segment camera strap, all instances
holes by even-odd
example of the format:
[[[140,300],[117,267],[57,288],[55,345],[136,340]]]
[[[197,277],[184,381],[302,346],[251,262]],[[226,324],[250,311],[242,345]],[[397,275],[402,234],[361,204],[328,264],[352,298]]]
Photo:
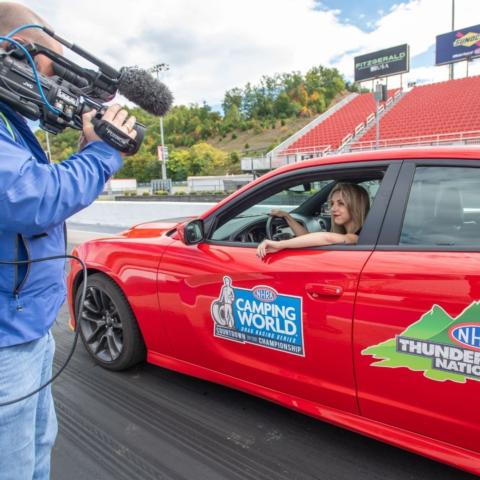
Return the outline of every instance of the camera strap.
[[[3,113],[4,112],[0,112],[0,117],[3,121],[5,125],[13,140],[16,141],[16,136],[9,121]]]

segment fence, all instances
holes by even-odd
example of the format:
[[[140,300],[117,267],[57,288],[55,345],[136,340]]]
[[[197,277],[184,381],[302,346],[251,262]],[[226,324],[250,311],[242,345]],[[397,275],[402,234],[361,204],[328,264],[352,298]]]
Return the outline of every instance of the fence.
[[[349,148],[350,152],[399,147],[416,146],[435,146],[453,144],[480,144],[480,130],[475,131],[459,132],[440,134],[425,135],[413,137],[407,137],[384,139],[378,140],[378,146],[376,140],[353,143]]]

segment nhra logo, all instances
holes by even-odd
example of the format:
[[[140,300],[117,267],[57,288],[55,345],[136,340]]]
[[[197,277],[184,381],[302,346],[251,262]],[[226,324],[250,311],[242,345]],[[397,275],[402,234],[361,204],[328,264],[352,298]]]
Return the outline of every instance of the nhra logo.
[[[255,287],[252,291],[253,295],[257,300],[267,302],[274,302],[277,297],[277,293],[273,288],[266,286],[257,286],[259,287]]]
[[[264,285],[256,286],[251,289],[235,288],[230,277],[224,276],[219,296],[211,303],[211,314],[214,326],[214,336],[242,343],[247,343],[287,353],[304,356],[303,326],[302,315],[302,297],[278,294],[274,288]]]
[[[477,351],[480,351],[480,325],[476,324],[468,323],[457,325],[449,329],[449,335],[451,339],[457,344],[464,347],[470,348]]]

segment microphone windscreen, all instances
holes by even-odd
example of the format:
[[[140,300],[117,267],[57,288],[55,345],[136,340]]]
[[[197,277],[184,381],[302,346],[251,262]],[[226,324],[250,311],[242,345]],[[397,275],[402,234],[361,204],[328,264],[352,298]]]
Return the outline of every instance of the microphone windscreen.
[[[170,108],[173,102],[173,96],[169,89],[145,70],[137,67],[122,67],[120,71],[121,74],[118,83],[118,91],[128,99],[149,113],[158,116],[162,116],[166,114]]]

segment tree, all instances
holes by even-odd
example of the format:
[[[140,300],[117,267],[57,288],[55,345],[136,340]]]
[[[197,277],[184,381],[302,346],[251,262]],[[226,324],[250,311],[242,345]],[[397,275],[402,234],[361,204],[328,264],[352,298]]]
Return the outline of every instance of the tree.
[[[224,98],[222,105],[223,110],[225,118],[229,114],[230,110],[235,106],[239,113],[242,107],[243,95],[242,90],[237,87],[230,90],[225,93]]]
[[[190,173],[189,150],[187,149],[175,149],[169,156],[169,160],[167,164],[167,171],[168,177],[175,181],[184,181]]]
[[[228,130],[229,132],[233,129],[239,128],[241,123],[241,117],[240,112],[237,106],[238,105],[233,104],[229,109],[224,118],[223,123]]]

